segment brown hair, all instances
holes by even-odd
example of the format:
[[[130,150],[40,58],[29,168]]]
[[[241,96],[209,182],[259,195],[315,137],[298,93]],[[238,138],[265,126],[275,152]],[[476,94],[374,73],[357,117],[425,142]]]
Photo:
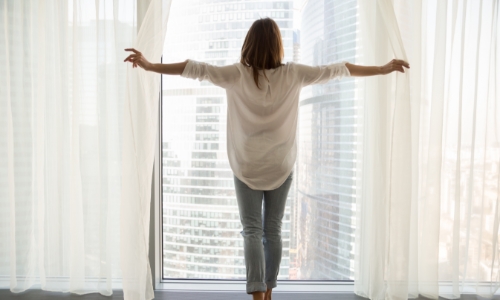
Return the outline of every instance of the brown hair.
[[[244,65],[253,68],[253,76],[256,84],[260,89],[258,81],[259,70],[272,69],[276,68],[282,65],[281,61],[284,54],[282,40],[279,28],[275,21],[269,18],[265,18],[254,21],[247,34],[241,50],[241,58],[240,62]],[[267,77],[264,72],[264,76]]]

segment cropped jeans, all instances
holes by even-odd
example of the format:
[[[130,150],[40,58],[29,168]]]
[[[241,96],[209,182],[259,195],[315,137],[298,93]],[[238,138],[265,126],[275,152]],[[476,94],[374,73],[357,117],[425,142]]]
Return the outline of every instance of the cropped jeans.
[[[244,239],[244,255],[246,270],[246,292],[249,294],[256,292],[264,292],[277,286],[277,278],[281,261],[282,253],[282,245],[281,230],[287,197],[293,177],[293,170],[283,184],[277,189],[268,191],[254,190],[250,188],[244,183],[234,176],[235,189],[243,231],[240,232]]]

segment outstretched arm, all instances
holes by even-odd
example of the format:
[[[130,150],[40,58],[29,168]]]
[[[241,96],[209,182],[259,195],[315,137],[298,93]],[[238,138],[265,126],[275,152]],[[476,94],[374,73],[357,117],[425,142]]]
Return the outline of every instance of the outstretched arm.
[[[180,75],[182,74],[187,63],[187,60],[183,62],[170,64],[153,64],[146,60],[142,53],[135,49],[131,48],[128,48],[124,50],[134,52],[128,56],[124,61],[124,62],[128,61],[132,63],[134,68],[138,66],[142,68],[147,71],[150,71],[163,74],[174,75]]]
[[[364,66],[347,63],[345,65],[349,71],[352,76],[366,76],[383,75],[388,74],[394,71],[398,71],[404,73],[404,68],[402,67],[410,68],[409,64],[402,60],[393,59],[393,60],[383,66]]]
[[[202,62],[198,62],[190,59],[183,62],[170,64],[153,64],[146,60],[142,54],[142,53],[133,48],[129,48],[124,50],[134,52],[128,56],[124,61],[128,61],[132,63],[134,68],[138,66],[148,71],[171,75],[180,75],[187,78],[202,80],[207,80],[215,85],[226,89],[231,88],[240,77],[240,71],[235,65],[217,66],[212,65]]]

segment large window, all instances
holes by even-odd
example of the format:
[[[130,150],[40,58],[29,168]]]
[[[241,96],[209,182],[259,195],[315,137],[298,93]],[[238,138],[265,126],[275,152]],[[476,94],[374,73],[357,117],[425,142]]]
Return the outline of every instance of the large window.
[[[164,75],[162,90],[162,184],[163,209],[162,278],[167,279],[245,279],[242,230],[233,184],[233,174],[228,163],[226,151],[226,92],[210,83]],[[353,280],[355,180],[356,136],[354,79],[344,79],[303,89],[300,102],[298,136],[299,151],[295,168],[295,179],[288,198],[283,227],[283,255],[278,280]],[[354,62],[356,51],[356,1],[322,0],[318,1],[280,1],[185,0],[173,1],[163,58],[165,63],[183,61],[188,58],[219,65],[232,64],[239,61],[241,44],[253,20],[263,17],[272,17],[280,26],[285,49],[285,60],[315,65],[346,61]]]

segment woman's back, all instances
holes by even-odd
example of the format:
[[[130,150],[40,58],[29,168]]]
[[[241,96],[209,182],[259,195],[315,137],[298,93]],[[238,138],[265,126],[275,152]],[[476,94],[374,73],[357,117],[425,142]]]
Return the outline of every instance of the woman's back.
[[[298,115],[298,102],[301,88],[310,84],[323,83],[332,79],[350,75],[344,63],[313,67],[294,63],[288,63],[277,68],[259,71],[258,81],[259,87],[255,82],[253,69],[240,63],[222,67],[215,66],[200,62],[189,60],[181,76],[190,78],[209,81],[216,85],[226,89],[228,105],[227,128],[227,151],[230,164],[235,176],[253,189],[264,190],[276,189],[284,182],[292,170],[296,157],[296,143],[295,139]]]

